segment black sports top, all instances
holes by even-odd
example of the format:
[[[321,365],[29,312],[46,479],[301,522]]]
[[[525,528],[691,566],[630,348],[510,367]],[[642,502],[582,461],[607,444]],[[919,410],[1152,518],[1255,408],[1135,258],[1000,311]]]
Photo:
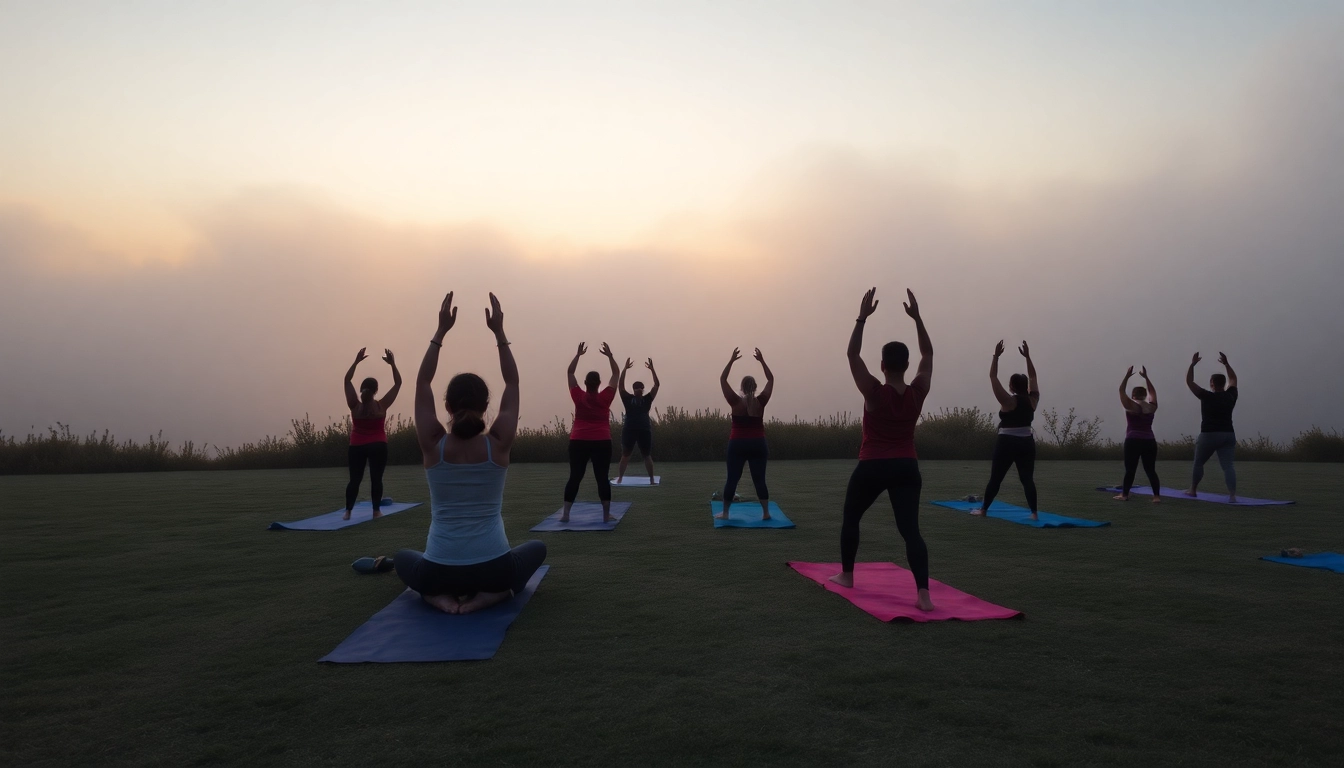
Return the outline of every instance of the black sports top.
[[[1215,392],[1201,389],[1197,395],[1201,402],[1201,432],[1205,433],[1214,432],[1234,432],[1232,415],[1238,396],[1238,390],[1235,385],[1220,392]]]
[[[1039,397],[1039,393],[1033,392],[1026,395],[1015,394],[1016,406],[1012,411],[999,411],[1000,419],[999,428],[1021,428],[1030,426],[1034,417],[1034,411],[1031,405],[1031,396]]]

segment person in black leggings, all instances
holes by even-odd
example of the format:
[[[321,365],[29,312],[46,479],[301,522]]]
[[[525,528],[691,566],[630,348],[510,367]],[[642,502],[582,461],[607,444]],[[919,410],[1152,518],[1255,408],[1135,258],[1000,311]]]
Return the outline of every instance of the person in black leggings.
[[[575,374],[580,357],[586,353],[586,344],[580,342],[577,352],[568,369],[568,381],[575,412],[568,447],[570,474],[564,490],[564,502],[560,522],[569,522],[571,508],[577,497],[579,487],[588,465],[592,464],[603,512],[604,522],[610,522],[611,487],[609,473],[612,455],[610,424],[610,407],[616,396],[618,365],[608,345],[604,341],[599,351],[609,359],[611,373],[608,387],[599,390],[602,379],[597,371],[591,371],[586,375],[583,388],[579,387]]]
[[[1002,339],[996,346],[990,371],[991,388],[1001,406],[999,427],[991,465],[991,477],[984,493],[982,507],[971,514],[985,517],[1009,469],[1016,464],[1033,521],[1038,519],[1037,493],[1034,478],[1036,447],[1031,425],[1040,397],[1036,372],[1027,343],[1023,341],[1019,351],[1026,360],[1027,375],[1016,373],[1009,377],[1009,390],[1004,389],[998,378],[998,362],[1005,349]]]
[[[372,518],[381,517],[381,503],[383,496],[383,475],[388,456],[388,450],[385,423],[388,410],[396,399],[402,384],[402,379],[391,350],[386,348],[383,360],[391,366],[395,383],[383,398],[377,399],[378,381],[371,377],[363,380],[357,393],[353,385],[353,377],[359,363],[367,357],[365,348],[361,348],[344,378],[344,390],[351,418],[351,429],[348,456],[349,479],[345,491],[345,505],[344,520],[349,520],[356,502],[366,465],[370,469]]]
[[[861,518],[884,491],[888,493],[898,530],[905,542],[907,558],[917,589],[916,607],[927,612],[935,609],[929,594],[928,551],[918,526],[918,508],[922,485],[914,441],[915,428],[931,384],[933,350],[913,293],[909,291],[905,311],[915,321],[921,357],[916,375],[908,384],[905,379],[909,363],[909,348],[903,343],[893,340],[882,347],[882,382],[870,373],[861,356],[864,324],[877,307],[875,288],[865,293],[847,351],[852,376],[864,399],[861,446],[858,463],[850,479],[845,495],[841,533],[841,571],[829,580],[844,587],[854,587],[854,565],[858,550]]]
[[[1125,411],[1127,426],[1123,447],[1124,475],[1120,493],[1112,498],[1122,501],[1128,501],[1138,467],[1141,461],[1152,491],[1152,503],[1161,502],[1161,486],[1156,471],[1157,442],[1152,427],[1158,405],[1155,388],[1146,373],[1146,367],[1142,368],[1140,374],[1147,385],[1134,387],[1131,394],[1126,393],[1126,385],[1135,372],[1131,365],[1119,387],[1119,396]]]
[[[733,391],[728,379],[733,363],[742,357],[736,347],[720,378],[721,389],[731,409],[731,426],[727,452],[727,478],[723,491],[722,512],[716,517],[728,519],[735,492],[745,466],[749,466],[751,476],[762,510],[762,520],[770,520],[769,507],[769,493],[765,478],[768,449],[765,437],[763,411],[773,394],[774,376],[758,347],[754,352],[754,357],[762,366],[767,382],[764,389],[757,395],[757,383],[753,376],[746,376],[742,379],[740,395]]]

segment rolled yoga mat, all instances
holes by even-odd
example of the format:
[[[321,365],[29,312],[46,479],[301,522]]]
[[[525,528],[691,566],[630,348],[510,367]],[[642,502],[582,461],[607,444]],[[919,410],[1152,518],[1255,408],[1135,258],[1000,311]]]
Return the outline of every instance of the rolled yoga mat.
[[[788,562],[789,567],[831,592],[837,594],[870,615],[882,621],[906,620],[923,623],[936,621],[957,620],[969,621],[1018,618],[1022,616],[1021,612],[990,603],[932,579],[929,580],[929,592],[936,610],[925,612],[916,607],[917,590],[912,572],[889,562],[861,562],[855,564],[854,588],[845,588],[828,580],[842,569],[839,563]]]
[[[730,518],[725,520],[714,517],[713,524],[715,528],[735,527],[740,528],[796,528],[795,524],[785,515],[774,501],[768,503],[771,520],[761,520],[761,509],[758,501],[736,501],[730,506]],[[722,501],[710,501],[711,515],[716,516],[722,512],[723,506]]]
[[[373,520],[371,501],[361,501],[352,510],[350,520],[343,520],[344,509],[292,522],[274,522],[269,525],[268,530],[291,530],[324,531],[337,530]],[[389,498],[384,498],[380,505],[380,512],[385,516],[419,506],[421,502],[407,503],[395,503]]]
[[[612,487],[653,487],[647,476],[626,476],[620,483],[615,480],[611,480]],[[654,481],[661,486],[661,476],[654,475]]]
[[[614,529],[631,506],[632,502],[611,502],[610,509],[613,521],[609,523],[603,522],[602,508],[600,502],[577,502],[572,505],[569,523],[561,523],[559,519],[563,510],[558,510],[530,529],[532,531],[609,531]]]
[[[1344,573],[1344,554],[1332,552],[1323,552],[1314,554],[1306,555],[1296,558],[1277,556],[1263,556],[1262,560],[1288,565],[1327,570],[1337,573]]]
[[[491,659],[504,641],[505,633],[531,597],[550,566],[542,565],[533,575],[522,592],[495,606],[465,615],[451,615],[427,605],[414,590],[407,589],[387,606],[354,631],[319,662],[351,663],[432,662]]]
[[[1217,494],[1200,491],[1196,497],[1187,496],[1184,491],[1162,487],[1161,492],[1163,500],[1172,499],[1192,501],[1196,500],[1232,506],[1255,506],[1288,505],[1295,504],[1295,501],[1273,500],[1244,497],[1239,496],[1237,502],[1233,503],[1228,501],[1228,493]],[[1148,486],[1133,486],[1131,490],[1131,494],[1152,496],[1152,489]],[[1121,491],[1120,486],[1098,487],[1096,490],[1118,495]]]
[[[1038,520],[1032,521],[1029,509],[995,500],[989,509],[989,517],[1038,528],[1097,527],[1109,526],[1110,522],[1068,517],[1045,512],[1038,512]],[[981,502],[956,501],[936,501],[930,502],[935,505],[968,513],[981,508]]]

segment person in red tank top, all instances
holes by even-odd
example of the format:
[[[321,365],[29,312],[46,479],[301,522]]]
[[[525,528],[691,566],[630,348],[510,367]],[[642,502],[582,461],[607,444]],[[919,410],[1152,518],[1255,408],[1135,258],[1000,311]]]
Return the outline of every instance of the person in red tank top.
[[[602,379],[597,371],[591,371],[586,375],[583,388],[579,386],[575,375],[580,357],[587,352],[586,344],[581,342],[568,369],[568,384],[575,411],[568,447],[570,475],[564,490],[564,502],[560,522],[568,522],[571,508],[577,497],[579,487],[588,465],[592,465],[603,510],[604,522],[610,522],[611,487],[609,478],[612,450],[610,427],[610,407],[616,396],[616,385],[619,371],[617,362],[607,343],[601,344],[600,353],[609,359],[611,371],[608,386],[599,390]]]
[[[865,293],[847,350],[851,373],[864,401],[859,461],[849,481],[844,502],[841,535],[842,571],[829,580],[849,589],[854,586],[854,565],[859,543],[861,518],[883,491],[889,494],[897,527],[905,542],[907,558],[917,586],[917,607],[927,612],[935,609],[929,596],[928,551],[918,527],[918,507],[922,484],[915,448],[914,433],[931,381],[933,349],[913,293],[907,289],[908,302],[904,310],[915,322],[921,358],[914,378],[908,383],[904,380],[909,364],[909,347],[895,340],[882,347],[882,382],[871,374],[861,356],[864,324],[878,307],[874,288]]]
[[[759,348],[754,349],[754,357],[762,366],[767,382],[765,388],[757,395],[757,383],[753,376],[746,376],[742,379],[740,396],[727,382],[733,363],[741,357],[739,348],[735,348],[720,377],[721,389],[731,410],[731,426],[727,452],[727,479],[722,493],[723,509],[717,518],[728,519],[735,492],[745,466],[749,466],[752,480],[762,509],[762,520],[770,520],[769,507],[769,493],[765,478],[768,450],[765,438],[763,412],[773,393],[774,377]]]
[[[371,478],[371,500],[374,519],[381,516],[380,506],[383,495],[382,479],[388,456],[385,423],[387,412],[399,393],[402,380],[392,352],[386,348],[383,360],[392,367],[394,385],[382,399],[374,399],[378,389],[378,381],[371,377],[363,379],[357,394],[352,382],[357,365],[366,358],[366,348],[361,348],[345,376],[344,387],[352,423],[348,456],[349,478],[345,494],[346,507],[343,519],[350,519],[367,463]]]

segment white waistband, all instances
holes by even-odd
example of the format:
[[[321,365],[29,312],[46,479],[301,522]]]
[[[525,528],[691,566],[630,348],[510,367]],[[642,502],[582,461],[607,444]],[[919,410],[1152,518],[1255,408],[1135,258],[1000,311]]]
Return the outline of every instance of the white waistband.
[[[1004,436],[1027,437],[1034,437],[1033,428],[1029,427],[1018,427],[998,428],[998,434]]]

